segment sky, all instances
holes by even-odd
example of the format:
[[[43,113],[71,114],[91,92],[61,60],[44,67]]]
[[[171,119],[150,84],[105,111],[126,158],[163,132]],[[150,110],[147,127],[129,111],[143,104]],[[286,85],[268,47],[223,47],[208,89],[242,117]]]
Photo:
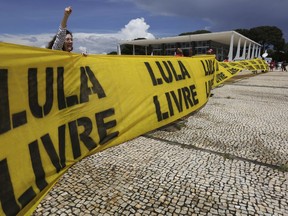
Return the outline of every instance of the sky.
[[[19,44],[44,48],[51,39],[56,33],[62,19],[65,7],[72,6],[73,11],[68,20],[68,29],[73,32],[74,42],[74,52],[79,52],[86,51],[92,54],[104,54],[117,50],[117,45],[120,41],[127,40],[132,40],[136,38],[158,38],[176,36],[185,32],[191,32],[199,30],[208,30],[212,32],[229,31],[241,28],[248,29],[260,26],[275,26],[282,30],[287,44],[288,40],[288,0],[176,0],[22,0],[0,0],[0,41],[10,43]]]

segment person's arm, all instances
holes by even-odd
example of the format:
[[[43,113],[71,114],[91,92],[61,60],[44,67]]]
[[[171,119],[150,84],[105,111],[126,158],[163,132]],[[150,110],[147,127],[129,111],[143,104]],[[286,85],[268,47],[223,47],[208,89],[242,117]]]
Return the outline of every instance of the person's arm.
[[[66,8],[65,7],[64,15],[61,22],[61,28],[66,28],[67,26],[67,22],[69,17],[72,12],[72,7],[70,6]]]
[[[65,8],[64,12],[64,16],[63,17],[58,31],[56,37],[55,41],[52,47],[53,50],[62,50],[65,40],[66,34],[67,22],[69,17],[72,12],[72,7],[70,6],[66,8]]]

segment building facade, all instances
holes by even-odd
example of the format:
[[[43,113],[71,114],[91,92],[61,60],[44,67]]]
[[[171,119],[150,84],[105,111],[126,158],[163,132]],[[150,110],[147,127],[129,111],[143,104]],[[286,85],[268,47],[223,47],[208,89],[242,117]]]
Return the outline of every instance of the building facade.
[[[121,42],[118,46],[118,54],[121,54],[121,50],[123,46],[128,45],[133,45],[133,55],[140,54],[139,47],[141,47],[141,54],[150,55],[167,55],[171,56],[175,55],[175,49],[180,48],[183,52],[184,56],[202,55],[207,54],[208,50],[213,50],[213,52],[216,56],[217,60],[222,61],[227,58],[230,61],[244,60],[245,59],[261,58],[261,45],[250,39],[234,31],[225,31],[227,32],[205,33],[206,34],[188,35],[155,39],[145,39],[129,41],[125,41]]]

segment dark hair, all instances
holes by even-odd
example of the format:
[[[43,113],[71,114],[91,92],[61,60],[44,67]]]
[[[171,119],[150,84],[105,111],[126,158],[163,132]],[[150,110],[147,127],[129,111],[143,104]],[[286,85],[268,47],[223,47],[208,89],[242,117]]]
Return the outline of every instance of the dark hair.
[[[51,49],[52,49],[54,43],[56,39],[56,35],[57,36],[56,34],[48,44],[46,48]],[[68,30],[66,30],[66,35],[70,34],[72,37],[73,39],[73,35],[72,32],[71,32]],[[64,48],[64,43],[62,49],[64,51],[65,51]]]

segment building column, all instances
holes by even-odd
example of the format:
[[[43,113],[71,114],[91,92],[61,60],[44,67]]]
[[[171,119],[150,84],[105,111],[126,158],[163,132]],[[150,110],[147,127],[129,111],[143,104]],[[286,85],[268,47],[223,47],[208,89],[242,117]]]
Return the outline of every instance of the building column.
[[[252,52],[251,57],[251,59],[254,59],[255,55],[255,44],[253,44]]]
[[[246,41],[245,39],[244,46],[242,52],[241,60],[242,58],[244,60],[246,56]]]
[[[248,53],[246,57],[246,59],[249,59],[247,60],[251,59],[251,43],[250,41],[248,49]]]
[[[231,36],[230,41],[230,45],[228,57],[228,61],[232,61],[233,59],[233,49],[234,37],[234,33],[232,33]]]
[[[241,36],[238,41],[238,44],[236,54],[235,59],[239,60],[240,56],[240,52],[241,42]]]
[[[120,55],[121,55],[121,45],[119,43],[117,46],[117,54]]]
[[[258,58],[258,47],[259,49],[258,45],[256,46],[255,47],[255,53],[254,57]]]
[[[259,46],[258,49],[258,58],[261,58],[261,48],[263,47]]]

